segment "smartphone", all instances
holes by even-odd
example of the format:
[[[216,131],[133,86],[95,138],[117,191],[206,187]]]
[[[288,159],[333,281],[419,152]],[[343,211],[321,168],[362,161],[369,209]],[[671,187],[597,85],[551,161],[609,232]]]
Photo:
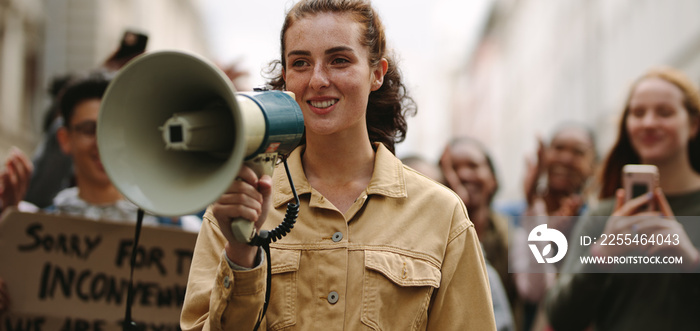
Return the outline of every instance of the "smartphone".
[[[119,48],[117,52],[122,56],[134,56],[139,55],[145,52],[148,40],[148,36],[144,33],[138,31],[132,30],[128,30],[124,32]]]
[[[658,186],[659,176],[658,169],[655,165],[637,164],[628,164],[623,167],[623,187],[625,191],[625,202],[652,191]],[[644,210],[655,210],[655,205],[652,200]]]
[[[129,61],[135,57],[145,52],[148,40],[148,36],[144,33],[130,30],[124,31],[124,33],[119,46],[112,55],[107,58],[104,63],[104,66],[110,69],[117,70],[124,66]]]

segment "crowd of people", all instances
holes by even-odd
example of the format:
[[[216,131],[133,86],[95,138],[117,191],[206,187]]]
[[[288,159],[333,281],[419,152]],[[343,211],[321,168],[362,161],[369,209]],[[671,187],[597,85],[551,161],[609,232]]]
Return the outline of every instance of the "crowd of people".
[[[630,87],[613,147],[604,151],[596,145],[595,131],[578,122],[563,123],[546,139],[536,139],[537,154],[526,162],[520,200],[494,204],[499,187],[498,170],[511,170],[495,163],[490,152],[501,147],[484,145],[479,139],[460,132],[445,145],[438,163],[413,156],[397,159],[393,147],[407,135],[406,117],[416,111],[392,54],[387,48],[384,26],[369,2],[358,0],[300,0],[289,11],[282,26],[280,59],[274,63],[269,87],[293,92],[302,110],[306,129],[303,143],[286,158],[296,191],[292,193],[284,170],[258,177],[248,166],[193,227],[198,233],[181,319],[182,330],[239,329],[525,330],[694,330],[700,326],[700,222],[687,216],[700,216],[700,93],[696,84],[681,71],[664,65],[650,69]],[[104,72],[66,81],[56,100],[61,125],[54,131],[58,148],[71,160],[73,185],[58,192],[49,207],[25,201],[37,163],[18,150],[12,150],[0,174],[0,208],[14,207],[29,211],[41,210],[104,219],[134,220],[137,207],[122,198],[103,171],[97,150],[95,131],[101,97],[110,79]],[[257,230],[271,230],[285,218],[286,204],[294,201],[298,192],[299,220],[290,234],[271,245],[268,257],[261,248],[237,241],[230,229],[232,219],[243,218],[254,223]],[[683,263],[658,273],[620,273],[609,265],[584,265],[577,257],[682,256]],[[527,244],[534,228],[544,225],[570,239],[567,258],[555,264],[538,264]],[[622,169],[625,164],[648,164],[658,167],[659,183],[648,193],[627,201],[623,186]],[[673,237],[678,240],[624,245],[577,245],[578,237],[598,237],[603,234]],[[8,306],[7,286],[0,277],[0,312]],[[152,215],[151,224],[165,223]]]
[[[528,161],[522,187],[523,201],[492,204],[491,199],[498,186],[494,164],[486,148],[473,137],[459,137],[448,144],[440,161],[444,182],[464,200],[485,251],[485,259],[495,266],[506,265],[511,271],[501,275],[500,280],[507,291],[514,325],[515,330],[692,330],[700,326],[700,318],[689,311],[700,308],[700,255],[698,250],[700,235],[698,219],[691,217],[700,215],[700,139],[700,99],[697,85],[678,69],[660,65],[643,74],[631,87],[620,121],[617,140],[601,162],[597,158],[594,132],[581,124],[566,123],[556,129],[548,141],[539,140],[536,158]],[[567,259],[553,265],[534,263],[528,245],[528,234],[540,224],[557,230],[570,240]],[[659,168],[658,185],[648,193],[631,200],[625,198],[622,169],[625,164],[649,164]],[[595,265],[580,263],[580,256],[609,257],[681,257],[683,263],[675,266],[641,267],[623,272],[608,263]],[[599,238],[603,234],[666,238],[670,235],[678,240],[615,245],[578,245],[579,238]],[[509,229],[499,235],[503,216],[507,216]]]

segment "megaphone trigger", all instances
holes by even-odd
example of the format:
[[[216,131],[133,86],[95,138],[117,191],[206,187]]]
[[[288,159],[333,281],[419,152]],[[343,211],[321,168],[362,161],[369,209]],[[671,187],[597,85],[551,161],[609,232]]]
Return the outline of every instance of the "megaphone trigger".
[[[234,219],[231,223],[231,229],[234,237],[238,242],[243,243],[249,243],[255,237],[256,233],[254,223],[248,220],[244,219]]]

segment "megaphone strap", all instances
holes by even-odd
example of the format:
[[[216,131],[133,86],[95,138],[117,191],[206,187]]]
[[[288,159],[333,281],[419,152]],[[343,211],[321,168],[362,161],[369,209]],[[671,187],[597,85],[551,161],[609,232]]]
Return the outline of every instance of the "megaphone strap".
[[[123,330],[126,331],[138,330],[139,329],[136,324],[132,319],[131,315],[131,309],[133,302],[134,290],[133,281],[133,277],[136,261],[137,250],[140,233],[144,216],[144,209],[139,208],[137,212],[137,220],[135,230],[134,240],[130,262],[130,276],[128,285],[127,294],[125,317],[123,323]]]
[[[271,292],[270,290],[271,286],[271,274],[272,270],[271,269],[270,256],[270,252],[269,241],[261,246],[265,253],[268,260],[267,263],[267,269],[266,286],[265,299],[263,307],[255,326],[253,330],[256,331],[258,330],[263,319],[265,315],[269,304]]]
[[[292,191],[296,203],[288,203],[284,221],[271,231],[261,230],[260,234],[256,234],[248,244],[254,246],[260,246],[264,251],[267,258],[267,267],[266,288],[264,305],[262,311],[256,324],[253,330],[257,331],[266,313],[269,304],[271,292],[271,277],[272,273],[271,266],[270,248],[269,246],[271,242],[275,242],[289,233],[294,226],[298,215],[300,203],[287,162],[286,157],[283,161],[284,166]]]
[[[292,191],[296,203],[288,203],[287,208],[283,222],[274,229],[269,231],[261,230],[260,233],[255,235],[248,244],[252,246],[261,246],[268,245],[272,242],[275,242],[283,237],[290,232],[294,225],[298,216],[300,201],[294,185],[292,177],[286,159],[284,159],[283,162],[284,166]]]

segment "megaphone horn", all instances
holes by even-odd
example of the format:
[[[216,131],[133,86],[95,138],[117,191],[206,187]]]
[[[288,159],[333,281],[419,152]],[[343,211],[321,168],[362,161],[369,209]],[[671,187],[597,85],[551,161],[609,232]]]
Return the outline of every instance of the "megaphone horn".
[[[97,127],[97,140],[100,158],[109,177],[120,192],[128,199],[146,211],[160,216],[177,216],[199,212],[223,194],[237,175],[244,160],[259,174],[271,173],[278,156],[290,153],[299,143],[304,132],[303,115],[292,94],[288,92],[268,91],[237,93],[228,77],[209,61],[195,54],[172,51],[162,51],[142,55],[134,59],[121,69],[110,84],[102,100]]]

